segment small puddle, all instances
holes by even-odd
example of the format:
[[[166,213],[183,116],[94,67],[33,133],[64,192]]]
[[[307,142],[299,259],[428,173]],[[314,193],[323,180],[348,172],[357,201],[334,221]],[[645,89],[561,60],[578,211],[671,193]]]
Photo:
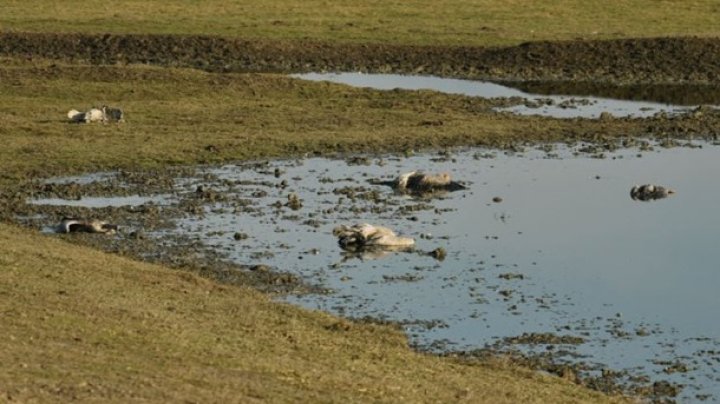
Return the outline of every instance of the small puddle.
[[[117,178],[117,174],[108,172],[103,172],[99,173],[95,173],[87,175],[56,177],[48,179],[42,182],[48,184],[72,184],[85,185],[90,184],[96,182],[102,182],[112,180]]]
[[[687,87],[683,93],[680,87],[664,86],[658,88],[635,86],[624,89],[616,87],[607,87],[587,85],[583,87],[546,83],[515,83],[504,85],[490,82],[443,78],[430,76],[418,76],[386,74],[340,73],[311,73],[291,75],[296,78],[314,81],[324,81],[383,90],[399,89],[414,90],[432,90],[445,93],[487,98],[521,98],[528,101],[519,105],[495,109],[522,115],[536,115],[560,118],[598,118],[603,111],[617,117],[650,117],[661,112],[670,113],[682,113],[701,104],[720,104],[720,90],[714,87],[693,88],[708,93],[706,97],[689,93]],[[632,94],[639,94],[639,98],[632,98]],[[609,98],[621,94],[619,98]]]
[[[68,206],[94,208],[132,206],[139,206],[147,203],[162,204],[169,204],[169,195],[143,196],[135,195],[133,196],[97,197],[85,197],[75,200],[71,200],[59,198],[45,198],[28,200],[29,204],[37,205],[60,206]]]
[[[680,147],[653,151],[647,146],[600,154],[591,146],[566,147],[549,145],[510,153],[478,149],[412,156],[337,160],[319,158],[198,168],[196,175],[175,180],[174,195],[204,195],[203,211],[181,218],[169,232],[190,237],[242,264],[266,264],[292,273],[334,292],[287,297],[291,303],[355,318],[367,316],[403,322],[415,344],[440,350],[474,349],[528,333],[546,333],[583,338],[581,345],[519,344],[522,352],[553,352],[560,361],[588,363],[596,375],[608,368],[684,385],[680,398],[691,401],[708,394],[720,399],[720,333],[719,308],[720,217],[716,213],[720,192],[720,178],[715,174],[720,148],[704,143],[701,148]],[[416,240],[416,252],[352,254],[340,249],[331,231],[337,225],[365,222],[387,226]],[[370,179],[388,179],[415,169],[450,173],[470,188],[425,200],[394,193],[389,187],[371,184]],[[630,198],[631,186],[648,182],[675,188],[677,195],[645,203]],[[133,204],[165,200],[133,197],[63,201],[85,206]],[[429,253],[440,247],[447,253],[443,260],[434,259]]]

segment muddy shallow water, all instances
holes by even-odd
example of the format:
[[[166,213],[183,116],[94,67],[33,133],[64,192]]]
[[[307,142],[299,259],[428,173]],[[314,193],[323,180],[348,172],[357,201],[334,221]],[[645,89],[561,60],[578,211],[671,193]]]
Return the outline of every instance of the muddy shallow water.
[[[715,174],[720,148],[703,142],[702,147],[663,148],[646,146],[610,152],[586,145],[541,147],[505,152],[476,149],[401,157],[357,157],[341,160],[315,158],[198,168],[194,175],[177,177],[171,197],[165,192],[157,199],[137,200],[145,206],[200,198],[202,207],[174,218],[175,227],[147,231],[148,238],[179,236],[210,248],[227,259],[243,264],[263,263],[289,272],[311,284],[319,285],[326,293],[285,296],[290,302],[355,318],[368,316],[404,323],[415,345],[436,351],[467,350],[493,345],[498,349],[540,353],[552,351],[557,362],[585,363],[590,374],[612,369],[684,386],[681,399],[720,397],[720,319],[717,314],[720,251],[717,247],[720,219],[714,213],[720,197],[720,181]],[[333,226],[358,222],[380,223],[417,240],[414,251],[358,254],[341,250],[332,234]],[[370,184],[370,179],[387,179],[412,170],[448,171],[470,189],[421,199],[394,192],[389,187]],[[630,187],[645,182],[673,187],[678,193],[664,200],[643,202],[630,199]],[[137,224],[124,224],[118,242],[138,232]],[[549,333],[560,339],[514,337]],[[440,247],[447,253],[443,259],[434,258],[432,252]]]

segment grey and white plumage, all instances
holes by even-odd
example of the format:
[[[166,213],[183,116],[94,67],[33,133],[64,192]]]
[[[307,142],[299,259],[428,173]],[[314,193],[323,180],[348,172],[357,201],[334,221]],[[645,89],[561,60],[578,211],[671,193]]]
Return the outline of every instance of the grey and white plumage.
[[[105,122],[105,115],[102,109],[96,108],[92,108],[85,112],[81,112],[74,109],[70,110],[67,115],[72,122],[79,123],[101,122]]]
[[[374,181],[375,184],[385,185],[390,186],[394,189],[400,192],[423,193],[437,191],[454,191],[468,188],[463,184],[452,180],[449,173],[432,174],[428,174],[421,171],[412,171],[410,172],[401,174],[392,181]]]
[[[112,122],[124,122],[124,111],[120,108],[110,107],[104,105],[102,108],[103,114],[104,112],[105,121]]]
[[[94,107],[87,111],[83,112],[73,109],[67,113],[68,119],[73,122],[78,123],[105,122],[124,122],[124,114],[122,109],[104,105],[100,107]]]

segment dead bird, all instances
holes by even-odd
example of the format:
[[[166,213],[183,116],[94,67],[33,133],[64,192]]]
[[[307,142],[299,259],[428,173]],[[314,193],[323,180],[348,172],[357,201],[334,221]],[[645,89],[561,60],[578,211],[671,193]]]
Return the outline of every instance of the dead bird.
[[[333,229],[333,233],[338,239],[338,243],[343,249],[356,250],[365,248],[380,247],[408,247],[414,245],[415,241],[411,238],[397,236],[395,232],[385,227],[366,224],[356,224],[352,226],[342,225]]]
[[[111,121],[120,122],[124,122],[124,114],[122,109],[104,105],[100,107],[94,107],[87,111],[83,112],[73,109],[68,112],[67,115],[71,122],[80,123],[101,122],[106,123]]]
[[[375,184],[391,186],[394,189],[401,192],[406,192],[419,193],[437,191],[454,191],[466,189],[468,187],[458,181],[453,181],[449,173],[431,174],[427,174],[421,171],[414,171],[402,174],[393,180],[389,181],[370,181]]]
[[[630,195],[633,200],[646,201],[661,199],[665,198],[675,193],[675,191],[671,189],[662,186],[658,186],[650,184],[645,184],[643,185],[637,185],[633,186],[630,192]]]
[[[64,217],[55,230],[59,233],[77,233],[75,232],[90,233],[115,234],[118,230],[119,226],[114,224],[109,224],[106,222],[98,220],[85,220],[74,218],[70,218]]]
[[[413,246],[385,246],[355,247],[348,246],[348,247],[343,248],[341,263],[356,259],[363,261],[377,260],[385,258],[395,253],[404,252],[410,252],[414,251]]]
[[[74,109],[70,110],[67,115],[69,119],[73,122],[78,123],[86,123],[102,121],[103,123],[105,120],[105,115],[102,109],[96,108],[92,108],[85,112],[81,112]]]
[[[104,122],[124,122],[124,113],[122,109],[103,105],[102,109],[104,116]]]
[[[84,122],[85,118],[85,114],[77,110],[73,109],[71,109],[67,114],[68,119],[72,121],[73,122]]]

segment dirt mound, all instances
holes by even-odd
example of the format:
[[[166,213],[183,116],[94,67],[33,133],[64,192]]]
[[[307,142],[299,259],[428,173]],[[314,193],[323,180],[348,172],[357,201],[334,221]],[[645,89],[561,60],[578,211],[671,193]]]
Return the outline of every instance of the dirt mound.
[[[0,34],[0,55],[88,61],[95,64],[137,63],[198,68],[211,71],[256,72],[305,72],[327,70],[415,73],[500,80],[532,80],[555,81],[573,80],[610,82],[618,84],[641,83],[684,83],[707,84],[720,78],[720,65],[716,62],[720,54],[720,39],[695,37],[590,41],[536,42],[505,48],[418,46],[405,46],[374,44],[333,44],[304,41],[254,41],[205,36],[50,34],[8,32]]]

